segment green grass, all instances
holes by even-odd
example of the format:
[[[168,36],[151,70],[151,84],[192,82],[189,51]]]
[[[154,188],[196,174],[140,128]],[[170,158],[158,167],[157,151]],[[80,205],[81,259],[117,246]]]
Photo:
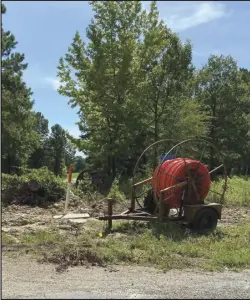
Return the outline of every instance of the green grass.
[[[246,179],[246,178],[234,176],[235,177],[229,178],[228,177],[227,185],[227,189],[225,195],[225,199],[224,204],[228,206],[237,206],[239,207],[246,206],[250,207],[250,178]],[[212,185],[211,189],[217,192],[221,193],[222,191],[222,186],[225,182],[221,180],[218,182],[214,182]],[[218,196],[214,193],[210,192],[208,197],[213,201],[214,201],[218,200]]]
[[[63,242],[63,238],[58,232],[54,231],[39,231],[32,234],[28,234],[26,233],[21,236],[20,242],[27,245],[36,247],[50,245],[54,245],[54,244],[59,242]]]
[[[72,173],[72,180],[76,180],[78,175],[80,174],[78,173]]]
[[[34,234],[28,234],[22,235],[19,239],[19,243],[26,246],[30,252],[36,255],[40,260],[66,266],[79,265],[90,263],[103,266],[109,264],[121,264],[154,266],[165,270],[169,269],[198,268],[209,270],[223,270],[226,268],[236,270],[250,268],[250,221],[240,225],[226,228],[219,228],[213,233],[205,236],[195,235],[186,230],[182,229],[176,224],[171,223],[161,224],[150,224],[142,222],[114,222],[114,229],[111,235],[104,232],[101,238],[99,234],[103,229],[101,222],[93,222],[89,228],[80,234],[76,235],[69,234],[63,236],[56,231],[41,231]],[[3,240],[3,244],[9,243],[13,243],[13,240],[9,241],[6,234]]]
[[[15,238],[8,234],[4,232],[2,232],[2,245],[8,246],[6,245],[12,245],[16,243],[16,242]]]

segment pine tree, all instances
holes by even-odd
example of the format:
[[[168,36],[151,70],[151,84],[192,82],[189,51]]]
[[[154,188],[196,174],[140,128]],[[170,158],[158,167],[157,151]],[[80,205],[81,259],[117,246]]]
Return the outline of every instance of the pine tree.
[[[8,173],[12,172],[17,167],[23,166],[27,165],[28,157],[39,144],[39,137],[34,128],[36,120],[35,115],[32,111],[33,103],[31,99],[32,93],[23,80],[23,71],[27,68],[27,64],[24,61],[24,55],[14,51],[17,43],[13,34],[9,31],[4,31],[3,26],[2,27],[2,50],[1,48],[2,62],[1,68],[2,76],[2,116],[1,120],[2,132],[2,171]],[[5,6],[1,3],[1,7],[2,17],[6,12]]]

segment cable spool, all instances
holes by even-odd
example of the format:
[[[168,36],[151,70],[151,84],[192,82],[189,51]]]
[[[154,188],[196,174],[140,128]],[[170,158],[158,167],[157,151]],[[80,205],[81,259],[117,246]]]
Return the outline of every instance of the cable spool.
[[[183,195],[183,193],[186,189],[185,203],[192,203],[203,202],[207,195],[209,191],[211,184],[210,174],[208,168],[203,164],[199,161],[186,158],[177,158],[166,161],[155,169],[152,180],[152,186],[155,191],[158,198],[160,197],[160,191],[168,187],[174,186],[180,182],[193,180],[194,185],[188,183],[186,187],[176,188],[172,190],[165,193],[165,199],[168,204],[169,208],[178,208],[181,206],[181,202]]]

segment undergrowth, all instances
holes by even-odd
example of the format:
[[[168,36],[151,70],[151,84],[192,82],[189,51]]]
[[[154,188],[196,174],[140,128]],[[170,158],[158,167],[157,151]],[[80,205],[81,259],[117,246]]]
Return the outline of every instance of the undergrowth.
[[[109,192],[107,197],[110,198],[116,199],[116,200],[121,202],[125,200],[126,198],[125,194],[122,192],[119,186],[119,180],[116,178],[115,178],[112,184]]]
[[[7,205],[15,203],[16,204],[39,204],[47,202],[54,202],[59,199],[63,198],[65,195],[65,184],[62,178],[55,176],[47,167],[43,167],[39,169],[27,169],[21,176],[6,174],[2,174],[2,202]],[[30,189],[28,184],[31,180],[35,180],[39,185],[39,189],[33,194]]]
[[[23,234],[19,239],[19,243],[26,246],[32,254],[36,254],[40,261],[54,263],[63,268],[70,266],[82,265],[89,264],[103,266],[110,264],[132,264],[152,266],[160,268],[165,270],[173,268],[177,269],[190,268],[194,267],[209,270],[223,270],[226,268],[236,270],[244,269],[250,267],[250,222],[235,226],[226,228],[218,228],[214,233],[203,236],[193,234],[189,231],[180,228],[178,224],[169,223],[163,224],[156,223],[152,224],[141,222],[115,222],[113,232],[109,234],[103,230],[101,222],[96,222],[92,221],[88,230],[75,234],[62,235],[56,231],[42,231],[35,234]],[[3,244],[13,243],[13,240],[8,239],[6,234],[3,238]]]

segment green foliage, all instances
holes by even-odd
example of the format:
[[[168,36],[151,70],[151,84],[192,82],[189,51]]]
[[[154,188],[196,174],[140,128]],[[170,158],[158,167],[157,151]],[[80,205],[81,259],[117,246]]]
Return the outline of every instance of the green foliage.
[[[122,170],[130,176],[137,156],[146,145],[161,138],[173,137],[177,139],[189,135],[205,135],[207,119],[206,113],[201,111],[200,106],[195,99],[191,100],[190,85],[193,76],[192,55],[192,48],[189,42],[183,44],[177,36],[169,30],[165,24],[159,20],[159,14],[155,1],[152,2],[150,12],[142,11],[140,2],[114,1],[107,2],[90,2],[96,15],[87,29],[88,45],[83,42],[77,31],[68,52],[60,61],[58,68],[58,75],[63,85],[59,89],[59,93],[70,98],[69,103],[73,106],[78,105],[80,117],[79,128],[84,134],[81,139],[71,140],[92,159],[95,168],[99,163],[113,178]],[[71,76],[73,70],[77,76]],[[155,151],[154,156],[156,160],[157,153]]]
[[[49,134],[48,124],[48,120],[40,113],[36,113],[36,130],[40,137],[40,144],[38,148],[32,153],[29,159],[29,168],[40,168],[43,166],[47,166],[54,174],[62,176],[65,175],[70,164],[74,162],[75,150],[71,143],[66,132],[58,123],[51,127],[51,133]]]
[[[78,173],[84,169],[85,165],[85,159],[81,156],[76,156],[74,159],[74,168],[73,166],[74,172]]]
[[[2,187],[1,187],[4,192],[7,189],[14,189],[12,188],[18,189],[22,183],[22,178],[19,176],[15,174],[14,175],[6,174],[3,173],[2,176]]]
[[[208,135],[213,141],[219,145],[220,149],[226,158],[227,166],[232,166],[233,161],[241,157],[245,160],[245,164],[249,163],[249,156],[250,152],[248,135],[250,128],[249,118],[250,114],[250,104],[249,100],[250,92],[250,81],[247,83],[246,73],[239,70],[236,61],[230,56],[217,56],[213,55],[209,57],[207,64],[202,69],[197,72],[196,81],[196,86],[195,95],[211,118],[210,122]],[[214,165],[214,154],[211,149],[211,165]]]
[[[10,173],[14,166],[21,166],[27,164],[29,156],[39,144],[39,136],[35,130],[35,115],[32,111],[33,103],[31,99],[32,92],[26,85],[23,80],[23,71],[27,68],[27,64],[24,61],[24,55],[14,51],[17,44],[14,35],[10,32],[4,30],[2,25],[2,40],[1,55],[2,61],[1,65],[2,103],[2,116],[1,121],[2,133],[1,137],[2,141],[2,168],[3,172]],[[6,8],[2,4],[2,14],[6,13]]]
[[[22,177],[26,180],[36,180],[43,186],[47,189],[48,193],[52,193],[54,189],[59,188],[64,188],[64,186],[63,182],[61,178],[57,176],[46,167],[43,167],[39,169],[33,169],[27,170],[28,172]]]
[[[78,188],[79,190],[85,194],[89,193],[93,193],[94,192],[94,188],[90,177],[88,174],[84,174],[83,177],[79,183]]]
[[[118,201],[123,201],[127,198],[126,197],[123,193],[124,192],[121,192],[119,185],[119,181],[116,177],[115,180],[113,182],[108,195],[107,197],[110,198],[112,198]]]
[[[40,137],[40,141],[39,145],[35,151],[30,155],[29,160],[29,168],[40,168],[45,165],[47,164],[48,166],[48,151],[49,151],[47,143],[49,134],[48,121],[40,112],[36,112],[38,113],[35,113],[36,120],[36,124],[35,128],[37,133]]]
[[[62,175],[62,171],[65,164],[65,149],[67,141],[66,137],[66,133],[63,129],[59,124],[57,124],[51,127],[51,134],[50,138],[49,143],[53,152],[52,151],[53,165],[53,171],[55,175]]]
[[[139,37],[137,29],[139,18],[140,3],[132,2],[119,2],[112,1],[103,3],[91,2],[97,16],[87,30],[87,35],[90,41],[86,50],[78,32],[76,34],[68,54],[66,54],[65,60],[60,59],[59,76],[66,85],[59,90],[61,94],[69,96],[71,105],[81,105],[80,115],[81,117],[80,130],[86,133],[90,133],[88,139],[82,141],[79,145],[87,155],[91,155],[95,161],[101,161],[115,177],[118,152],[121,155],[128,146],[128,140],[127,136],[130,134],[127,129],[129,119],[127,118],[130,113],[130,122],[135,119],[135,115],[131,115],[134,111],[133,106],[135,103],[129,100],[130,83],[133,78],[131,66],[133,58],[131,54],[134,48],[134,40]],[[70,77],[69,70],[72,67],[76,69],[76,76],[77,80],[73,81]],[[104,14],[109,14],[109,18],[103,18]],[[117,17],[122,24],[118,25]],[[90,59],[94,62],[90,65]],[[116,136],[120,136],[119,141]]]
[[[235,206],[239,207],[242,206],[246,206],[250,207],[250,180],[242,177],[233,176],[233,177],[228,178],[227,185],[227,189],[225,195],[225,200],[224,204],[228,206]],[[221,194],[224,181],[222,180],[213,183],[211,189]],[[214,195],[210,195],[211,198]]]
[[[87,203],[92,205],[101,198],[103,198],[94,186],[90,177],[88,174],[84,174],[82,179],[79,181],[78,186],[76,189],[74,186],[72,190],[75,195],[76,195],[83,201],[87,202]]]
[[[19,176],[15,174],[13,175],[6,174],[2,174],[2,199],[3,203],[8,204],[12,203],[21,204],[25,203],[30,204],[42,203],[47,202],[52,202],[60,199],[65,196],[65,185],[62,179],[56,176],[50,171],[45,167],[38,169],[22,169],[23,175]],[[36,180],[40,186],[39,190],[33,195],[29,188],[27,184],[30,180]]]
[[[57,241],[63,242],[63,238],[58,233],[54,231],[49,231],[51,232],[40,230],[42,231],[38,231],[35,235],[26,234],[26,233],[21,236],[21,243],[32,246],[33,247],[38,247],[45,244],[48,245],[52,245]]]
[[[2,132],[2,171],[5,173],[17,173],[20,166],[21,167],[39,168],[45,165],[57,175],[61,175],[63,167],[73,161],[75,151],[70,144],[63,129],[57,124],[53,126],[51,135],[49,137],[48,120],[39,112],[32,111],[34,102],[31,98],[32,93],[23,80],[23,71],[27,69],[28,64],[24,63],[25,55],[14,51],[17,43],[13,34],[9,31],[5,31],[2,26],[2,43],[1,52],[2,62],[1,66],[2,78],[2,116],[1,120]],[[5,5],[1,5],[2,15],[6,13]]]

